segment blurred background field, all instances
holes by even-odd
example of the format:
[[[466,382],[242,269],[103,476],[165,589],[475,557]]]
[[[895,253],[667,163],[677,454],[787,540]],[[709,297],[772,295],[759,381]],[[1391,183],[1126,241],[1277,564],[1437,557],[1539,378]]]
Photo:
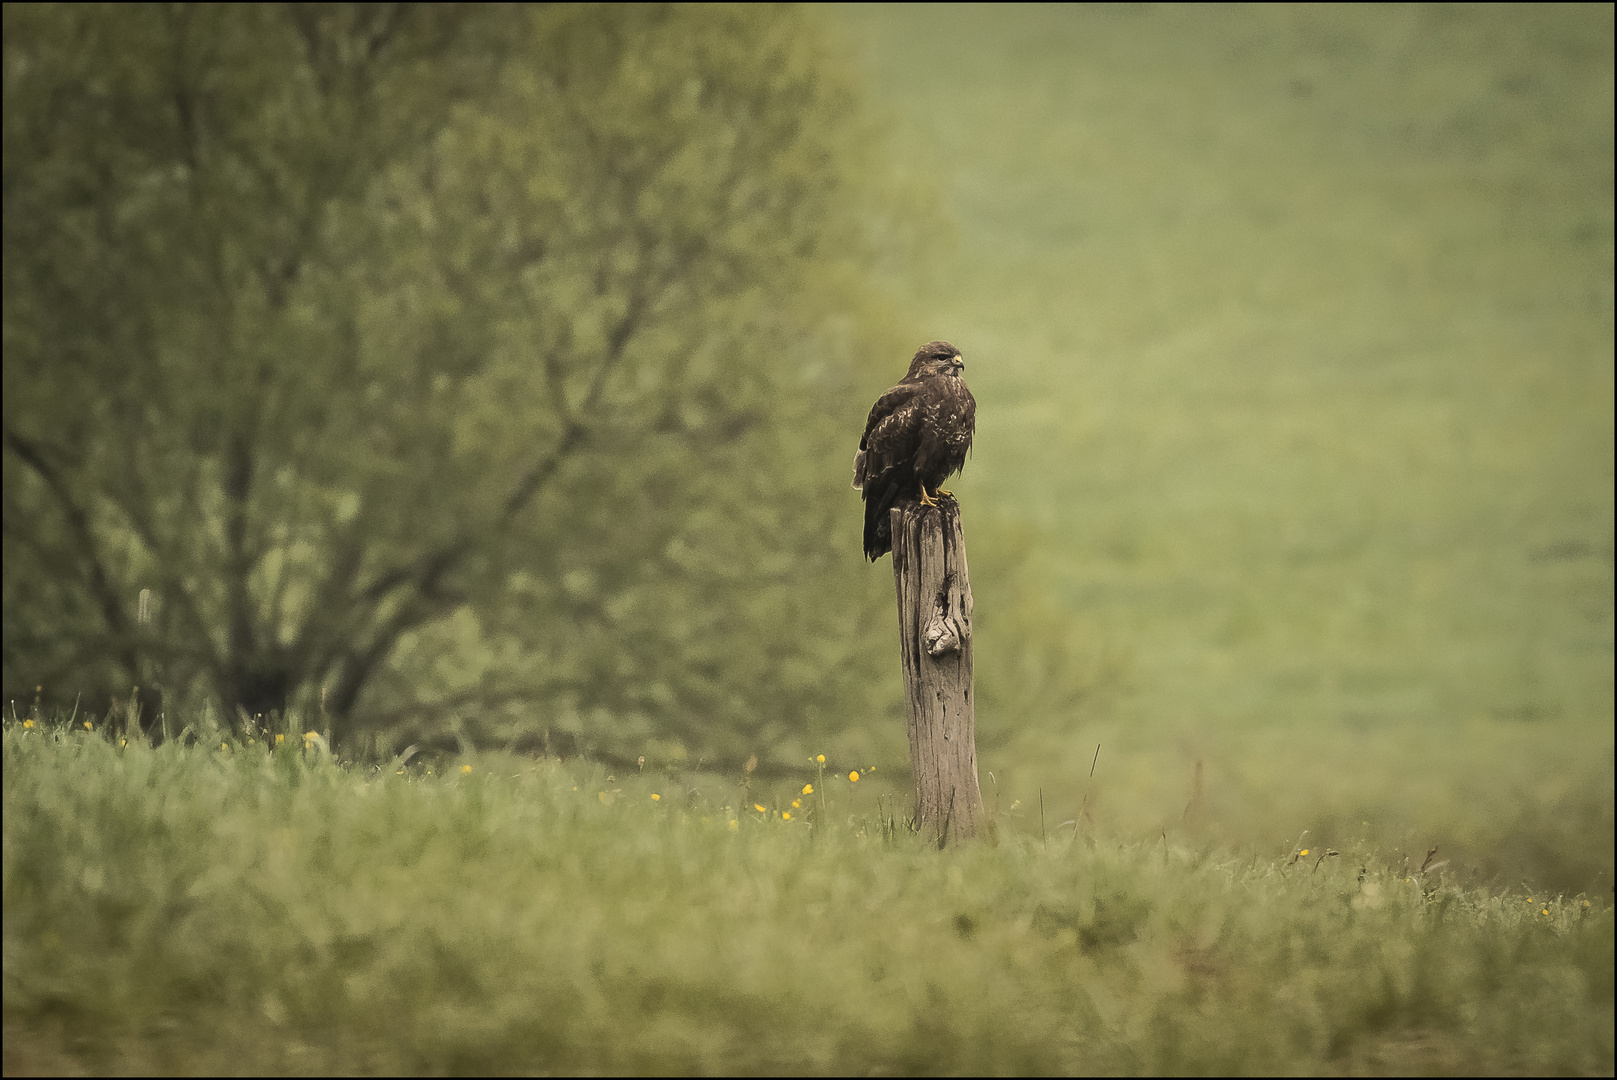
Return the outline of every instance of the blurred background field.
[[[983,763],[1025,808],[1039,787],[1059,818],[1073,818],[1098,743],[1093,815],[1128,836],[1192,826],[1224,841],[1282,850],[1303,827],[1333,840],[1364,835],[1417,854],[1437,842],[1488,874],[1610,889],[1613,841],[1612,12],[1600,7],[872,7],[846,10],[903,162],[943,209],[953,229],[906,282],[918,339],[945,336],[963,349],[979,410],[977,451],[955,489],[965,503],[979,614],[979,681],[1054,676],[1054,657],[995,648],[1003,628],[1039,606],[1055,615],[1075,693],[1071,708],[981,708]]]

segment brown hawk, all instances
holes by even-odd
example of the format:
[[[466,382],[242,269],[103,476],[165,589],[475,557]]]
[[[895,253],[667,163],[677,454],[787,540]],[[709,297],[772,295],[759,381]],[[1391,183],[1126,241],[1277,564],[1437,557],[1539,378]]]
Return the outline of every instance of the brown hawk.
[[[964,365],[960,351],[947,342],[933,341],[919,348],[904,379],[881,396],[871,409],[855,460],[853,487],[861,490],[865,506],[863,546],[866,555],[872,562],[891,550],[890,510],[901,501],[936,505],[933,498],[945,478],[961,469],[971,448],[975,419],[975,402],[961,375]]]

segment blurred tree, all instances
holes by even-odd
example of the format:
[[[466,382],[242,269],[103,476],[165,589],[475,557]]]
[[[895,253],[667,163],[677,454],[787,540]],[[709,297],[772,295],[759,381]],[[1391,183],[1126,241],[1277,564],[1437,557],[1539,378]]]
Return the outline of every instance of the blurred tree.
[[[610,749],[666,740],[671,750],[725,757],[820,736],[869,712],[846,709],[887,666],[887,582],[858,580],[857,517],[844,476],[858,397],[846,395],[858,328],[829,314],[857,306],[862,199],[855,101],[812,17],[789,7],[526,7],[391,5],[7,6],[4,13],[4,660],[6,689],[125,694],[134,683],[256,714],[323,702],[339,734],[471,724],[504,737],[552,730]]]

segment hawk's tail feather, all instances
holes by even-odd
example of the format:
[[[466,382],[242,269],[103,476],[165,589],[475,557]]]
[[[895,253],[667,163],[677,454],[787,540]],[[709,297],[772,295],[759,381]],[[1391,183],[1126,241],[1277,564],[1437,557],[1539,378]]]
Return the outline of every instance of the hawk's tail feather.
[[[879,476],[867,479],[864,489],[865,513],[863,545],[866,557],[873,562],[891,551],[892,545],[890,512],[907,486],[901,476],[894,475],[904,470],[891,470]]]

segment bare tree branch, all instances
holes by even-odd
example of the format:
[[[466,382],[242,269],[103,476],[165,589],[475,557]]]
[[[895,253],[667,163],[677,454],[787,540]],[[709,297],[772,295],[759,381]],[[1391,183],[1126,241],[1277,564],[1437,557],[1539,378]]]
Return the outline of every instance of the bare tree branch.
[[[337,685],[330,696],[328,707],[339,716],[348,716],[362,690],[377,666],[393,649],[401,635],[443,612],[453,602],[437,593],[441,580],[463,557],[463,548],[441,549],[423,563],[413,592],[377,630],[364,648],[347,650],[341,660],[341,672]]]
[[[7,425],[4,429],[5,446],[41,478],[62,512],[79,553],[87,579],[86,583],[108,629],[118,661],[133,679],[139,669],[135,654],[130,644],[130,629],[127,615],[113,587],[101,558],[85,511],[73,497],[68,483],[35,446]]]

